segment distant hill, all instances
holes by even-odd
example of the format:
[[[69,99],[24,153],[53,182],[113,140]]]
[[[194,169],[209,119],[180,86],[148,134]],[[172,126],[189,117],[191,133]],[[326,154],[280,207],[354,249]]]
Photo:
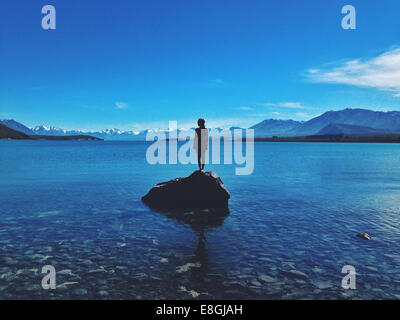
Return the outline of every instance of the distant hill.
[[[103,139],[87,135],[83,135],[67,136],[57,136],[39,135],[33,135],[29,138],[36,140],[91,140],[102,141]]]
[[[11,120],[5,119],[1,120],[0,118],[0,124],[1,124],[9,128],[26,134],[29,135],[35,134],[31,129],[20,123],[14,120],[10,119]]]
[[[400,132],[400,112],[395,111],[389,112],[384,112],[361,109],[346,109],[338,111],[329,111],[302,124],[302,126],[290,134],[299,136],[308,135],[312,135],[317,133],[328,125],[334,123],[338,124],[351,125],[363,127],[367,127],[377,129],[382,129],[396,133]]]
[[[367,127],[351,125],[343,124],[339,124],[333,123],[328,125],[318,132],[316,135],[346,135],[363,134],[367,135],[376,134],[385,134],[390,133],[386,130],[378,129]]]
[[[0,125],[0,139],[31,139],[30,136],[27,135],[23,133],[12,129],[8,127],[1,124]]]
[[[324,128],[328,127],[326,131],[334,131],[351,132],[351,134],[365,134],[366,132],[375,133],[382,132],[381,130],[387,133],[400,133],[400,112],[396,111],[386,112],[374,111],[363,109],[346,109],[338,111],[329,111],[308,121],[301,122],[290,120],[266,120],[252,127],[255,131],[255,137],[285,136],[289,137],[315,135],[320,133]],[[336,126],[327,127],[334,124]],[[377,131],[372,132],[375,128]],[[350,130],[349,126],[353,126]]]
[[[291,120],[283,120],[269,119],[261,122],[249,128],[255,130],[255,134],[257,137],[266,136],[285,136],[291,134],[289,133],[295,131],[302,126],[302,122]]]

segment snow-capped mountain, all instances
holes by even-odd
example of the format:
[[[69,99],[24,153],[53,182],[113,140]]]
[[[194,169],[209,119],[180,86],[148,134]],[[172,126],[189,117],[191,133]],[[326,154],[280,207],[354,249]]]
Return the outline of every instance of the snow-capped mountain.
[[[40,125],[32,128],[31,127],[31,132],[32,130],[33,134],[42,135],[50,135],[59,136],[70,135],[66,133],[69,131],[55,127],[51,126]],[[73,131],[77,134],[82,134],[82,132],[80,131]]]
[[[111,129],[106,129],[99,131],[94,131],[72,130],[67,130],[51,126],[40,125],[32,128],[33,133],[39,135],[43,135],[66,136],[80,135],[84,134],[89,135],[108,140],[130,140],[134,139],[140,135],[141,131],[123,131],[115,128]]]
[[[32,128],[32,133],[39,135],[69,136],[78,135],[88,135],[107,140],[135,141],[145,141],[148,133],[160,133],[162,132],[166,134],[173,131],[169,129],[148,129],[140,131],[124,131],[116,128],[110,129],[106,129],[99,131],[66,130],[59,128],[48,126],[40,125]],[[193,135],[194,128],[187,129],[181,128],[177,130],[177,136],[180,137],[189,136]],[[218,131],[227,130],[242,129],[238,127],[233,127],[231,128],[214,128]]]

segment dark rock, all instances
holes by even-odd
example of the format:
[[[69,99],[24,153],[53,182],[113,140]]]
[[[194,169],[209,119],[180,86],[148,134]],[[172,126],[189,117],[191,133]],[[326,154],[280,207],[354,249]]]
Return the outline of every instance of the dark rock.
[[[371,236],[366,233],[361,233],[357,234],[357,237],[359,237],[365,240],[371,240]]]
[[[193,209],[216,208],[228,208],[228,202],[230,195],[228,191],[217,174],[213,172],[207,172],[195,171],[190,176],[182,178],[178,178],[158,184],[149,191],[141,200],[150,207],[156,209]]]
[[[224,222],[225,218],[229,215],[228,200],[230,196],[218,175],[213,172],[204,172],[196,171],[188,177],[175,179],[167,182],[161,183],[152,188],[148,194],[142,198],[143,202],[155,211],[160,213],[168,218],[176,220],[181,223],[190,225],[193,230],[198,231],[202,231],[209,228],[221,226]]]

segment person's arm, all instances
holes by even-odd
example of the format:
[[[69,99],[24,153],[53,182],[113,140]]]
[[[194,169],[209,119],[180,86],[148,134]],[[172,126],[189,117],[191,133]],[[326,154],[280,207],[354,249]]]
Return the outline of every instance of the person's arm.
[[[196,150],[198,150],[198,137],[196,129],[195,132],[194,137],[193,148]]]

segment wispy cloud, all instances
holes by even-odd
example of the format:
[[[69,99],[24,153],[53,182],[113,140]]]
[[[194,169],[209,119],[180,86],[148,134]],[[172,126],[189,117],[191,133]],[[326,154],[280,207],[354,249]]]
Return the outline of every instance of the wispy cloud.
[[[321,114],[312,114],[301,112],[297,112],[293,115],[292,119],[295,120],[300,121],[298,120],[306,121],[311,119]]]
[[[245,106],[241,106],[236,108],[238,110],[248,111],[255,110],[251,107]]]
[[[128,104],[124,102],[117,101],[116,103],[115,101],[115,108],[119,110],[127,109],[129,108],[129,104]]]
[[[12,118],[11,114],[4,113],[0,113],[0,119],[2,120],[6,119],[10,119]]]
[[[212,79],[208,79],[208,85],[215,87],[221,87],[226,85],[226,82],[222,79],[218,78],[214,78]]]
[[[309,70],[307,75],[310,80],[315,82],[344,84],[353,86],[373,88],[384,91],[394,92],[393,97],[400,97],[400,48],[388,51],[378,56],[368,59],[361,59],[351,60],[331,68],[319,69],[314,68]]]
[[[308,109],[312,109],[311,107],[303,105],[301,102],[280,102],[278,103],[263,103],[262,105],[269,107],[290,108],[288,109],[300,109],[304,110]]]

